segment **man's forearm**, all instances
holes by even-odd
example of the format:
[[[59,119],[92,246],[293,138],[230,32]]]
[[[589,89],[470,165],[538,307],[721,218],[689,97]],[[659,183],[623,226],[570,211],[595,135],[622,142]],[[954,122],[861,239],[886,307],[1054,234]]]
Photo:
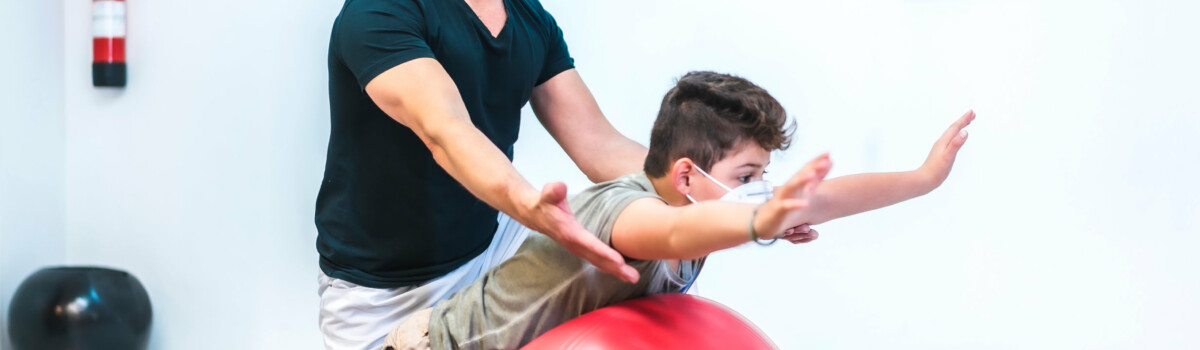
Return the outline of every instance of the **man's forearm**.
[[[608,181],[625,175],[642,171],[644,166],[644,161],[648,152],[647,148],[614,131],[614,135],[606,140],[603,144],[596,146],[586,161],[581,159],[575,161],[591,182],[598,183]]]
[[[471,123],[459,118],[445,118],[446,122],[439,124],[436,129],[426,130],[424,139],[436,162],[471,193],[484,202],[518,220],[523,217],[523,201],[533,201],[539,192],[519,174],[501,151],[477,129]]]
[[[919,170],[903,172],[855,174],[827,180],[817,187],[815,197],[811,206],[812,220],[809,224],[815,225],[834,219],[852,215],[884,207],[923,195],[933,190],[937,181],[930,176]]]
[[[559,74],[534,89],[530,101],[532,107],[539,120],[551,135],[563,148],[579,169],[593,182],[602,182],[614,179],[624,175],[641,171],[647,151],[646,147],[635,142],[618,132],[605,117],[590,91],[576,70],[570,69]]]

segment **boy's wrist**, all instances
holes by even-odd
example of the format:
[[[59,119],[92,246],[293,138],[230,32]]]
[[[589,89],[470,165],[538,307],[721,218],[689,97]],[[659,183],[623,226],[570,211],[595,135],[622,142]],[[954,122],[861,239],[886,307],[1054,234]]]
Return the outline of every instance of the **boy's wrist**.
[[[767,205],[764,204],[757,207],[752,210],[748,230],[750,240],[760,245],[767,246],[774,244],[779,238],[774,232],[778,230],[768,228],[773,225],[769,225],[765,230],[758,230],[756,227],[756,221],[757,215],[762,208]],[[761,237],[764,231],[770,236],[766,237]],[[772,222],[768,220],[767,222]]]
[[[944,181],[945,177],[944,172],[940,171],[930,164],[926,164],[914,172],[917,178],[916,184],[918,185],[922,193],[927,193],[938,187]]]
[[[748,226],[753,230],[747,234],[747,238],[768,239],[775,238],[776,234],[773,228],[775,225],[771,224],[780,220],[777,219],[779,213],[777,206],[774,200],[769,201],[753,209],[751,213],[751,224]]]

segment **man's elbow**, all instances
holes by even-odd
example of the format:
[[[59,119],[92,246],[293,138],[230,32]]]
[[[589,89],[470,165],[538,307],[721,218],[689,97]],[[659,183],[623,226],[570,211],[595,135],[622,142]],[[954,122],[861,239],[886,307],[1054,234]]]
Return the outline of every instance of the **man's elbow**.
[[[464,123],[455,118],[412,118],[406,125],[420,138],[431,151],[437,151],[441,149],[446,145],[455,140],[460,140],[465,137],[464,133],[474,128],[474,126],[468,122]]]

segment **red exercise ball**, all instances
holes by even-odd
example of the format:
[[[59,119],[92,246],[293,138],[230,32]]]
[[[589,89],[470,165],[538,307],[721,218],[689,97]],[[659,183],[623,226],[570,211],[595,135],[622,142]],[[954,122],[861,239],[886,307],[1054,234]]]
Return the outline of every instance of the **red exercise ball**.
[[[624,302],[596,310],[563,324],[538,337],[521,349],[528,350],[543,350],[664,349],[777,349],[775,345],[752,324],[733,311],[711,300],[685,294],[660,294]]]

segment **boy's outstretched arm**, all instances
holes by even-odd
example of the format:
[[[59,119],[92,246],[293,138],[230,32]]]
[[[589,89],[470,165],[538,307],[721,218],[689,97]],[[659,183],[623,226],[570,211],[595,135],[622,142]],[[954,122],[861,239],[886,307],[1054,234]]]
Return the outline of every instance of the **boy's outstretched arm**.
[[[645,198],[633,201],[618,215],[611,233],[611,245],[626,257],[643,260],[674,259],[695,259],[716,251],[737,246],[751,241],[750,227],[753,216],[754,231],[759,239],[771,239],[787,228],[800,225],[810,220],[807,216],[810,201],[818,186],[829,170],[831,163],[827,155],[823,155],[810,162],[781,188],[781,192],[761,206],[739,203],[716,201],[704,201],[681,207],[672,207],[655,198]]]
[[[926,194],[941,185],[949,174],[959,150],[967,139],[967,132],[963,129],[970,124],[975,117],[974,111],[968,111],[948,128],[935,144],[924,164],[918,170],[889,173],[873,173],[850,175],[827,180],[818,187],[813,197],[810,210],[811,220],[808,224],[815,225],[834,219],[852,215],[884,207]]]

